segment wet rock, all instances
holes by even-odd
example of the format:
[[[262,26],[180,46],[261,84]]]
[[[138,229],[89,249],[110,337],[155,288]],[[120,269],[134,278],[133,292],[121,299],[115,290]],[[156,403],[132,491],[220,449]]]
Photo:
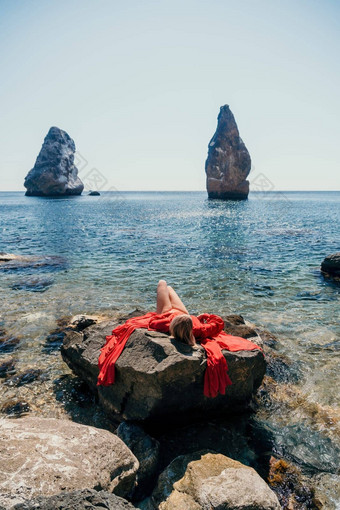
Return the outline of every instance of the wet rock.
[[[47,270],[51,271],[64,269],[68,266],[65,258],[58,256],[43,256],[45,255],[38,256],[20,255],[10,254],[2,252],[0,255],[0,271],[17,271],[30,269]]]
[[[185,509],[196,510],[208,510],[226,508],[242,510],[277,510],[281,508],[276,495],[268,486],[255,470],[239,462],[220,454],[202,451],[194,454],[177,457],[163,472],[159,477],[157,484],[148,503],[150,509],[169,510]]]
[[[326,274],[326,275],[335,277],[340,278],[340,252],[336,252],[338,253],[331,254],[327,256],[326,256],[321,265],[321,271]]]
[[[159,462],[160,446],[159,442],[150,436],[138,425],[126,422],[120,424],[117,430],[117,435],[129,448],[139,461],[139,469],[137,473],[137,486],[134,495],[134,499],[140,500],[150,493],[154,483],[157,474]]]
[[[42,378],[42,370],[38,369],[34,369],[30,368],[32,369],[28,369],[23,372],[19,373],[8,379],[7,380],[5,384],[9,385],[10,386],[14,386],[19,387],[24,385],[29,384],[37,380]],[[45,380],[47,376],[45,374]]]
[[[228,199],[237,200],[246,199],[249,192],[249,181],[246,180],[251,168],[251,161],[249,153],[245,145],[240,137],[237,125],[233,115],[228,105],[224,105],[220,109],[217,128],[215,133],[209,144],[207,158],[205,168],[207,179],[207,185],[208,197],[214,199]]]
[[[18,281],[11,285],[11,290],[24,290],[32,292],[44,292],[50,288],[55,281],[51,278],[46,278],[34,276],[30,276]]]
[[[264,344],[265,345],[273,349],[276,349],[279,343],[279,340],[274,334],[267,330],[263,328],[258,327],[254,327],[255,331],[259,334]]]
[[[63,317],[57,320],[57,326],[46,338],[44,347],[42,352],[51,353],[59,349],[67,332],[75,330],[76,331],[81,331],[91,325],[95,324],[104,318],[98,315],[94,316],[84,315],[76,315],[71,318],[69,317]]]
[[[233,384],[226,389],[226,395],[219,395],[213,400],[203,396],[203,386],[205,367],[205,354],[202,348],[194,349],[161,333],[138,329],[132,334],[116,364],[116,379],[115,384],[107,387],[97,387],[99,349],[105,344],[105,338],[120,322],[109,320],[89,327],[80,332],[73,331],[68,333],[64,339],[61,351],[63,358],[73,371],[86,382],[94,391],[98,391],[99,400],[109,416],[118,417],[122,420],[135,421],[184,422],[214,415],[229,415],[246,408],[254,392],[261,383],[265,370],[265,361],[262,353],[258,351],[223,352],[229,367],[229,375]]]
[[[271,457],[270,462],[270,468],[268,477],[268,481],[271,488],[276,494],[282,507],[283,508],[301,510],[315,509],[318,508],[315,501],[315,491],[308,481],[303,478],[300,470],[293,465],[282,459]]]
[[[130,510],[136,508],[126,500],[120,497],[105,491],[98,491],[91,489],[86,489],[70,492],[63,492],[57,495],[49,497],[41,496],[25,503],[18,503],[9,510],[50,510],[54,509],[63,510]]]
[[[48,353],[48,354],[60,349],[60,346],[65,336],[67,331],[72,329],[70,325],[70,321],[69,317],[63,317],[57,320],[57,326],[54,330],[50,332],[46,338],[45,343],[43,348],[43,352]]]
[[[6,414],[10,416],[14,416],[19,417],[29,412],[30,408],[29,404],[23,401],[19,401],[12,399],[7,401],[1,406],[0,411],[4,414]]]
[[[24,185],[27,189],[26,196],[56,196],[79,195],[83,192],[84,186],[78,176],[78,170],[74,163],[75,146],[74,142],[66,132],[56,127],[51,127],[44,140],[43,145],[34,165],[33,169],[30,170],[25,179]]]
[[[231,324],[236,326],[239,325],[245,325],[245,321],[243,317],[240,315],[235,314],[231,314],[224,317],[225,322],[227,322]]]
[[[43,348],[43,352],[49,354],[55,351],[59,350],[66,333],[64,329],[57,328],[51,332],[46,338],[45,343]]]
[[[14,351],[20,342],[20,339],[16,337],[9,335],[5,329],[4,328],[0,328],[0,353],[9,353]]]
[[[236,325],[233,324],[226,320],[224,320],[225,324],[224,331],[229,334],[234,336],[238,336],[244,338],[251,339],[249,338],[257,337],[258,335],[255,329],[250,326],[244,324]],[[255,343],[257,343],[256,340]]]
[[[100,192],[96,191],[90,191],[88,194],[88,196],[100,196]]]
[[[56,495],[63,491],[67,492],[83,489],[105,490],[126,498],[133,492],[138,466],[138,461],[122,441],[116,436],[105,430],[77,424],[67,420],[28,417],[15,420],[0,419],[0,463],[2,467],[0,474],[0,505],[21,503],[41,495],[48,496]]]
[[[76,315],[71,318],[70,322],[70,326],[74,328],[75,330],[80,331],[81,331],[90,326],[95,324],[100,321],[104,318],[98,315]]]
[[[0,362],[0,378],[5,378],[9,375],[13,375],[15,372],[15,363],[14,359],[10,358],[11,359],[7,359],[4,361]]]
[[[277,354],[273,351],[266,352],[267,367],[266,374],[271,377],[276,381],[280,383],[287,383],[296,384],[300,380],[301,376],[301,371],[298,363],[291,360],[285,356]]]

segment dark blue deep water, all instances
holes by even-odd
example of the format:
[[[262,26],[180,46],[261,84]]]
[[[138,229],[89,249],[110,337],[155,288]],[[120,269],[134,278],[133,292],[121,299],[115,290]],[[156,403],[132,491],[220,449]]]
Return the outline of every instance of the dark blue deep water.
[[[284,448],[294,450],[301,442],[301,430],[311,431],[302,434],[306,443],[303,456],[319,458],[324,454],[325,464],[337,462],[331,450],[324,453],[325,441],[331,440],[334,447],[339,438],[339,373],[340,332],[339,319],[340,286],[324,278],[320,272],[320,263],[326,255],[340,250],[340,192],[308,192],[254,193],[244,202],[207,201],[206,192],[144,192],[104,193],[99,197],[85,196],[61,199],[26,197],[20,192],[0,194],[0,251],[22,255],[60,256],[55,265],[0,272],[0,312],[3,328],[22,339],[13,355],[19,365],[35,367],[38,363],[49,369],[52,378],[66,370],[57,353],[53,356],[42,354],[42,346],[48,332],[55,327],[57,317],[73,314],[130,310],[138,306],[145,310],[154,309],[156,285],[160,278],[165,279],[176,289],[191,313],[208,312],[221,314],[240,313],[247,319],[274,332],[280,340],[278,350],[299,367],[300,379],[293,384],[299,404],[283,407],[277,415],[270,415],[268,425],[276,430]],[[1,399],[26,398],[34,411],[56,416],[59,412],[47,381],[17,388],[5,387]],[[329,485],[334,487],[335,468],[327,475],[320,467],[319,483],[327,493]]]

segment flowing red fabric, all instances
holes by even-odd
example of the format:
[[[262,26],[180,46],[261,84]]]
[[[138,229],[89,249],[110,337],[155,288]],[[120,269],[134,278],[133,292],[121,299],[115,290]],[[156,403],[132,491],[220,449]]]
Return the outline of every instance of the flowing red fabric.
[[[246,339],[228,334],[223,331],[224,323],[220,316],[212,314],[203,314],[198,316],[190,316],[193,323],[193,332],[195,339],[199,341],[205,350],[207,358],[207,364],[204,381],[204,395],[211,398],[216,397],[218,393],[225,394],[226,387],[232,383],[227,373],[228,369],[227,364],[222,352],[223,349],[234,352],[244,350],[250,350],[261,349],[257,345]],[[107,386],[113,384],[115,380],[115,364],[123,350],[128,339],[134,330],[138,328],[145,328],[149,330],[168,333],[171,321],[177,315],[183,314],[181,310],[173,309],[162,314],[150,312],[142,316],[130,318],[123,324],[115,328],[110,335],[106,337],[106,344],[101,350],[98,362],[100,370],[97,385]]]

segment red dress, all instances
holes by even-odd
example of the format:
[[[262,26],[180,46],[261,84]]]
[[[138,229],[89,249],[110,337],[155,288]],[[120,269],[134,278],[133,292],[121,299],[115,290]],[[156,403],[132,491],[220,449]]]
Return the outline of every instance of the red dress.
[[[228,367],[221,349],[232,351],[253,350],[261,348],[247,339],[227,334],[223,331],[224,325],[223,319],[217,315],[211,314],[203,314],[198,316],[190,315],[193,323],[193,336],[198,340],[205,350],[207,357],[207,366],[204,381],[204,395],[208,397],[216,397],[218,393],[225,394],[225,388],[232,383],[227,373]],[[106,337],[106,344],[101,350],[98,362],[100,370],[97,385],[107,386],[113,384],[115,379],[115,363],[122,352],[128,339],[134,330],[138,328],[145,328],[149,330],[168,333],[171,321],[177,315],[184,314],[179,310],[174,308],[162,314],[150,312],[142,316],[130,318],[123,324],[115,328],[110,335]]]

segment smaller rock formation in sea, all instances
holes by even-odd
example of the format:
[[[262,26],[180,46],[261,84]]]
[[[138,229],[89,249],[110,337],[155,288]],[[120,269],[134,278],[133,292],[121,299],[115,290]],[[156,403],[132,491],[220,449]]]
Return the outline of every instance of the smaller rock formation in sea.
[[[207,187],[208,197],[213,199],[236,200],[247,199],[249,191],[249,183],[246,179],[249,174],[251,167],[251,159],[248,150],[240,137],[237,125],[233,114],[228,105],[224,105],[220,109],[217,128],[215,133],[208,146],[208,156],[206,162],[205,168],[207,179],[206,183]]]
[[[43,145],[37,158],[34,167],[30,170],[25,179],[24,185],[27,189],[26,196],[56,196],[79,195],[83,192],[84,186],[78,175],[78,170],[74,163],[75,144],[71,137],[64,131],[56,127],[51,127],[44,140]]]

